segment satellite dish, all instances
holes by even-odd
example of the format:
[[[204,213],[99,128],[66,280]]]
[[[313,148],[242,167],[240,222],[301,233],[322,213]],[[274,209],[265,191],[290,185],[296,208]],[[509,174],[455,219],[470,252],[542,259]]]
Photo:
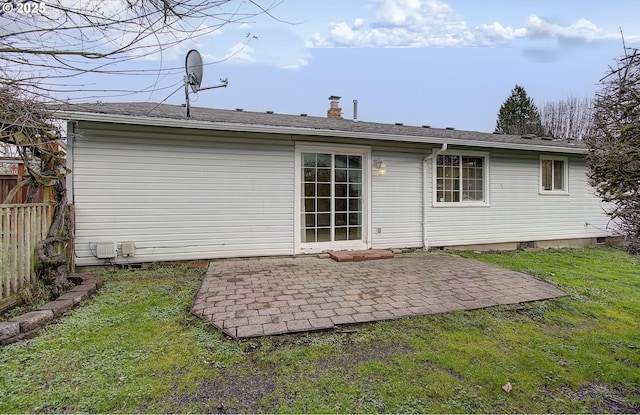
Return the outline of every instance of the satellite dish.
[[[186,110],[186,116],[190,118],[189,86],[194,93],[205,90],[223,87],[227,87],[228,83],[228,79],[220,79],[221,84],[216,86],[206,87],[201,87],[203,75],[203,62],[200,54],[197,50],[193,49],[187,53],[185,60],[185,66],[186,74],[184,78],[185,86]]]
[[[190,86],[193,92],[196,93],[200,88],[202,80],[203,74],[203,65],[202,58],[200,54],[197,50],[193,49],[187,53],[185,61],[186,75],[186,81]]]

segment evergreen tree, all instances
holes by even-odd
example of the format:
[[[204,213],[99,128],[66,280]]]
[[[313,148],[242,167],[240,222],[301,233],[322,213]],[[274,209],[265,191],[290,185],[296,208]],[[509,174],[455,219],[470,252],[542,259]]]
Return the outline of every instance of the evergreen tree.
[[[495,132],[499,133],[519,135],[532,134],[540,136],[545,134],[538,109],[531,98],[527,94],[525,90],[522,86],[516,84],[510,95],[500,108],[498,115]]]

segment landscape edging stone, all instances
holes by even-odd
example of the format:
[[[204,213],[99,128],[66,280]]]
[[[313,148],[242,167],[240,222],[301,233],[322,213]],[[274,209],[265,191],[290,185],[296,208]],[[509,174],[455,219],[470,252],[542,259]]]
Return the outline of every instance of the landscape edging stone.
[[[0,345],[6,345],[29,338],[36,334],[41,328],[52,322],[69,311],[94,294],[103,286],[103,282],[102,278],[94,274],[81,274],[72,276],[68,279],[80,280],[80,283],[69,292],[46,304],[35,310],[13,318],[7,321],[0,322]]]

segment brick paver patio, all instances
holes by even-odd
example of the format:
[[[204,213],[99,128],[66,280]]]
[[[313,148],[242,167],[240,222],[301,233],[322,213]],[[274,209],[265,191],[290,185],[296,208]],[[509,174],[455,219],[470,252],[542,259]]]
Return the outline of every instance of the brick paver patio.
[[[340,325],[480,308],[548,299],[566,295],[561,291],[536,277],[448,254],[416,252],[398,255],[391,259],[361,262],[340,262],[308,256],[289,258],[264,258],[216,261],[211,263],[192,307],[193,314],[207,320],[228,335],[237,338],[253,337],[314,330],[330,329]]]

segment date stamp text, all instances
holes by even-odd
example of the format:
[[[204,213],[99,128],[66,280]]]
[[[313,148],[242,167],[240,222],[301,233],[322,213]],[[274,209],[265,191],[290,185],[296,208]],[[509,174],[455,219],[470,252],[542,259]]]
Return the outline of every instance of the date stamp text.
[[[9,1],[1,3],[1,10],[0,14],[7,14],[11,13],[24,14],[42,14],[46,13],[47,9],[46,4],[42,2],[31,1],[21,2],[23,1],[15,2]]]

